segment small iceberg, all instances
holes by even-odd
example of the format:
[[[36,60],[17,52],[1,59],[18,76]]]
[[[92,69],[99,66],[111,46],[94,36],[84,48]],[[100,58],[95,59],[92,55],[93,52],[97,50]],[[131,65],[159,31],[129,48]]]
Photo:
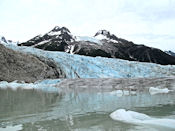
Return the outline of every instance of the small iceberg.
[[[123,90],[123,94],[127,96],[128,95],[131,93],[127,90]]]
[[[152,95],[163,93],[169,93],[171,91],[173,91],[168,89],[169,88],[158,89],[160,88],[150,87],[149,89],[149,93]]]
[[[13,90],[16,90],[20,88],[20,89],[29,90],[33,89],[36,90],[41,90],[45,92],[58,92],[59,90],[59,88],[56,88],[56,85],[62,80],[58,79],[47,79],[43,80],[37,81],[33,83],[28,83],[15,81],[11,82],[3,81],[0,82],[0,89],[5,89],[9,88]]]
[[[113,120],[120,121],[126,123],[128,123],[138,125],[150,126],[156,128],[161,128],[161,129],[163,128],[168,129],[166,128],[173,130],[175,130],[175,120],[173,119],[167,119],[161,118],[163,119],[158,118],[154,118],[149,116],[145,114],[140,113],[132,111],[127,111],[124,109],[119,109],[115,111],[110,114],[110,116]]]
[[[110,95],[115,95],[119,97],[122,97],[123,95],[123,91],[121,90],[116,90],[111,92],[110,91]]]
[[[131,95],[135,95],[136,93],[136,91],[122,90],[115,90],[111,92],[110,91],[110,95],[115,95],[119,97]]]
[[[23,126],[21,125],[14,125],[16,126],[11,126],[3,127],[5,128],[0,127],[0,131],[18,131],[23,129]]]

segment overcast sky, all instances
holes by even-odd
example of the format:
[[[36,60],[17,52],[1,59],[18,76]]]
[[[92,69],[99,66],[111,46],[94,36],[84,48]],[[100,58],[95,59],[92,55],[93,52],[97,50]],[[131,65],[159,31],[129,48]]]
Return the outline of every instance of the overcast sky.
[[[109,31],[117,36],[134,42],[138,44],[143,44],[154,47],[159,48],[163,50],[171,50],[175,51],[175,0],[0,0],[0,35],[12,40],[21,42],[26,41],[31,38],[39,34],[46,33],[57,25],[60,26],[64,26],[70,29],[71,33],[75,35],[93,36],[98,30],[103,29],[109,30]]]

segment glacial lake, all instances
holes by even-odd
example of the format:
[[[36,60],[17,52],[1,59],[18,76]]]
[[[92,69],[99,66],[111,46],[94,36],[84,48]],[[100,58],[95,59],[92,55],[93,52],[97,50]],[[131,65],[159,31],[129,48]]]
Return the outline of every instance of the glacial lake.
[[[110,92],[104,91],[77,91],[73,91],[65,93],[51,92],[47,92],[36,90],[25,90],[19,89],[15,90],[9,89],[0,89],[0,131],[126,131],[132,131],[139,130],[146,131],[150,130],[155,131],[164,130],[175,130],[175,125],[168,125],[165,127],[151,125],[126,123],[125,122],[113,120],[110,116],[111,113],[119,109],[131,110],[132,111],[142,113],[154,118],[159,119],[165,119],[175,120],[175,93],[171,92],[167,94],[162,94],[150,95],[149,92],[142,91],[135,94],[120,96]],[[168,128],[171,127],[173,126],[173,128]]]

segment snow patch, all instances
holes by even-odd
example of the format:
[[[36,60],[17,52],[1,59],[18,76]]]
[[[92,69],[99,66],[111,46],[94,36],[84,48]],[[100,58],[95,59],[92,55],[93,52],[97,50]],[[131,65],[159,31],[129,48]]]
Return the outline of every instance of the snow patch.
[[[102,42],[99,42],[101,41],[95,38],[95,37],[81,36],[77,36],[76,39],[76,41],[87,41],[101,45],[102,45]]]
[[[57,30],[60,29],[60,28],[61,27],[57,26],[53,29]]]
[[[115,111],[110,114],[110,117],[114,120],[120,121],[126,123],[134,124],[139,125],[146,125],[151,126],[157,128],[157,127],[161,128],[161,127],[169,129],[175,129],[175,120],[173,119],[167,119],[161,118],[163,119],[155,118],[151,117],[145,114],[132,111],[127,111],[124,109],[119,109]]]
[[[106,30],[100,30],[95,34],[102,34],[106,36],[109,34],[110,34],[110,32]]]
[[[51,41],[51,39],[47,40],[45,40],[38,43],[32,46],[33,47],[35,47],[39,45],[42,45]]]
[[[108,39],[106,40],[110,39],[105,36],[105,35],[101,34],[100,34],[94,37],[99,40]]]
[[[47,34],[50,36],[61,35],[61,31],[52,31]]]
[[[40,39],[40,38],[44,36],[41,34],[33,38],[36,40]]]
[[[114,43],[118,43],[118,41],[113,39],[109,39],[109,41]]]
[[[100,35],[95,36],[96,39],[100,41],[103,40],[107,40],[109,42],[118,43],[118,41],[113,39],[111,39],[106,36],[102,34],[98,34]]]
[[[75,54],[73,53],[75,45],[72,45],[70,48],[70,54]]]

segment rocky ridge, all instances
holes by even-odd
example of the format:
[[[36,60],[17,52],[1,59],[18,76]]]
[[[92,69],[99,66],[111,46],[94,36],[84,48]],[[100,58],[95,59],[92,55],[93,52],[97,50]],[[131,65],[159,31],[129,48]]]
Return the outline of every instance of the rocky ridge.
[[[98,56],[112,58],[118,58],[126,60],[143,62],[147,62],[160,64],[165,65],[175,65],[175,61],[174,57],[171,56],[164,52],[159,49],[148,47],[144,45],[138,45],[133,43],[133,42],[120,38],[106,30],[101,30],[97,32],[94,36],[95,37],[81,37],[73,36],[69,30],[65,27],[59,27],[57,26],[49,32],[44,35],[40,35],[33,38],[26,42],[18,44],[20,46],[33,46],[33,47],[45,50],[54,51],[61,51],[73,54],[77,54],[82,55],[95,57]]]
[[[41,80],[50,78],[50,79],[66,77],[62,71],[54,62],[43,58],[44,59],[35,56],[33,55],[26,54],[17,52],[7,48],[4,45],[0,44],[0,60],[1,58],[0,65],[0,81],[6,81],[10,82],[16,80],[28,82],[33,82],[37,80]]]

